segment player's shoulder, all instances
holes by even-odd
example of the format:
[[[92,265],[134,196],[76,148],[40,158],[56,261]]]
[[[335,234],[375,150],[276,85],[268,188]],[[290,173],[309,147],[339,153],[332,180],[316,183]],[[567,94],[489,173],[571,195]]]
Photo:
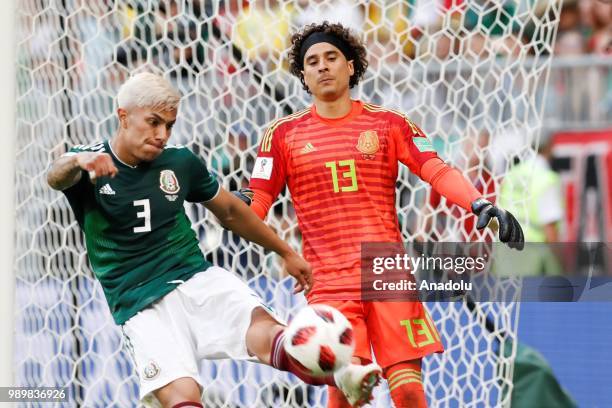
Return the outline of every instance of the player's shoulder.
[[[157,160],[165,162],[172,162],[176,164],[189,164],[196,160],[198,156],[187,146],[181,145],[167,144],[164,148],[163,152]]]
[[[411,134],[414,136],[426,137],[422,129],[416,124],[405,114],[397,110],[383,107],[378,105],[370,104],[364,104],[364,111],[369,112],[371,115],[375,115],[377,119],[381,119],[389,124],[392,129],[397,129],[404,134]]]
[[[149,165],[148,171],[156,173],[160,171],[160,177],[163,175],[171,175],[179,180],[190,179],[192,175],[208,171],[205,161],[202,159],[193,151],[189,147],[181,145],[166,145],[163,152]]]
[[[297,126],[309,117],[311,113],[311,108],[306,108],[291,114],[275,120],[269,123],[267,127],[267,132],[272,131],[270,132],[286,131],[292,128]]]
[[[169,155],[173,155],[182,156],[194,154],[188,147],[184,145],[174,144],[167,144],[164,148],[164,154]]]
[[[370,103],[363,103],[363,108],[366,113],[378,118],[384,119],[394,123],[404,123],[410,120],[407,115],[402,112],[398,110]]]
[[[276,138],[281,138],[291,130],[303,124],[311,115],[311,111],[310,107],[305,109],[301,110],[273,121],[268,125],[261,141],[262,151],[269,151],[272,145],[272,141]]]

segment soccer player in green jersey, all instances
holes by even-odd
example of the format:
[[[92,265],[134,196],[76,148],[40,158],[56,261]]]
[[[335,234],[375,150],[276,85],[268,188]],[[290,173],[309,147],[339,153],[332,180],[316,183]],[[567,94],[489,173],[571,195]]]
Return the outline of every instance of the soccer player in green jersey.
[[[157,400],[165,407],[201,407],[200,398],[202,384],[198,374],[199,360],[220,358],[253,359],[293,373],[311,384],[335,384],[347,392],[359,393],[364,374],[358,366],[341,369],[332,376],[315,379],[304,375],[285,352],[282,334],[285,328],[264,304],[260,297],[235,275],[206,261],[184,210],[184,202],[200,202],[216,216],[223,225],[243,237],[278,253],[284,260],[287,272],[296,279],[295,293],[311,288],[311,267],[255,215],[245,204],[221,187],[200,159],[186,148],[167,145],[178,111],[180,95],[164,78],[150,73],[141,73],[132,77],[122,85],[117,96],[119,128],[111,140],[88,146],[76,146],[53,163],[48,175],[48,182],[51,187],[64,193],[85,235],[89,258],[94,272],[101,284],[115,322],[121,326],[126,344],[132,355],[140,380],[140,397],[146,405]]]

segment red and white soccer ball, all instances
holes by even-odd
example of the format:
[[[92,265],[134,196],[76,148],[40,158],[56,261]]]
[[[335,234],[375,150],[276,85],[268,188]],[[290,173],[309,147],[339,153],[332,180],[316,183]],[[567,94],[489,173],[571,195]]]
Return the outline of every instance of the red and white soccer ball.
[[[354,345],[352,325],[343,314],[331,306],[323,305],[312,305],[301,309],[291,321],[285,333],[285,348],[288,354],[300,363],[308,374],[315,376],[324,376],[332,373],[339,368],[349,364],[354,351]]]

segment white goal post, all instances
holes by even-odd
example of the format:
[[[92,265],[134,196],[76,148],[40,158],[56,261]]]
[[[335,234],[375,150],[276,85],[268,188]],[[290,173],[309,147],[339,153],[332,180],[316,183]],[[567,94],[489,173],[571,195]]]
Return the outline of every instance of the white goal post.
[[[114,97],[119,86],[132,71],[155,70],[168,76],[184,95],[172,143],[185,144],[200,156],[228,190],[244,186],[252,168],[259,138],[270,121],[308,106],[311,99],[287,70],[286,52],[289,33],[314,20],[340,20],[357,30],[367,43],[370,67],[362,83],[353,92],[354,97],[404,112],[428,134],[441,157],[461,170],[488,195],[495,195],[515,155],[533,155],[542,124],[543,107],[561,1],[551,0],[464,1],[424,0],[220,1],[204,0],[25,0],[15,3],[16,74],[3,75],[3,94],[16,87],[16,97],[3,105],[3,117],[16,109],[15,121],[2,120],[4,135],[15,135],[15,150],[2,146],[3,175],[12,174],[9,163],[15,162],[15,183],[5,188],[3,200],[14,197],[16,204],[14,269],[10,253],[1,257],[5,270],[16,274],[2,274],[0,317],[8,313],[14,328],[14,349],[0,342],[0,361],[10,361],[17,386],[67,386],[71,400],[78,406],[132,406],[137,404],[137,383],[132,364],[87,260],[83,236],[64,198],[46,185],[45,173],[50,163],[71,146],[110,138],[116,123]],[[447,352],[425,359],[424,380],[431,406],[509,406],[514,350],[500,352],[501,332],[513,340],[517,336],[518,304],[482,303],[479,308],[492,319],[500,330],[492,334],[464,303],[427,303],[441,335]],[[305,386],[293,377],[260,365],[224,361],[204,363],[204,406],[325,406],[326,389]],[[304,300],[291,296],[291,282],[284,277],[276,257],[225,232],[200,206],[186,206],[205,255],[215,263],[236,272],[285,318],[291,316]],[[397,185],[398,210],[404,240],[466,241],[473,238],[468,216],[430,194],[430,188],[402,167]],[[289,196],[285,191],[271,211],[267,221],[297,249],[301,240]],[[383,407],[390,403],[385,386],[378,389],[374,406]],[[11,37],[6,9],[2,10],[4,40]],[[14,308],[7,306],[14,285]],[[9,200],[1,225],[11,213]]]
[[[0,338],[0,386],[13,386],[13,372],[15,367],[11,363],[13,359],[13,329],[15,321],[14,308],[15,273],[14,266],[15,208],[15,191],[14,187],[15,167],[15,77],[15,4],[14,0],[7,0],[3,5],[3,12],[0,18],[0,36],[6,45],[3,57],[0,63],[0,88],[4,90],[0,99],[0,133],[3,137],[3,147],[0,151],[0,172],[6,180],[3,186],[3,193],[0,199],[0,223],[2,227],[0,231],[0,325],[4,334]]]

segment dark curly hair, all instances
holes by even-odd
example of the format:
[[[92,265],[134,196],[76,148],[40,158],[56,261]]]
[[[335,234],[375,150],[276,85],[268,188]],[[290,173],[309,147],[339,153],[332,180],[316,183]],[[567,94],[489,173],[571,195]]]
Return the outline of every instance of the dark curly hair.
[[[320,24],[311,24],[306,26],[299,32],[292,35],[291,40],[291,47],[289,51],[289,56],[290,72],[300,80],[305,90],[310,93],[301,71],[304,69],[303,60],[300,60],[300,52],[302,45],[308,36],[316,32],[320,32],[333,35],[347,43],[349,47],[353,50],[355,57],[353,61],[354,73],[350,78],[349,87],[352,88],[358,83],[365,73],[368,66],[367,55],[366,49],[362,41],[347,28],[338,23],[330,23],[326,21]]]

